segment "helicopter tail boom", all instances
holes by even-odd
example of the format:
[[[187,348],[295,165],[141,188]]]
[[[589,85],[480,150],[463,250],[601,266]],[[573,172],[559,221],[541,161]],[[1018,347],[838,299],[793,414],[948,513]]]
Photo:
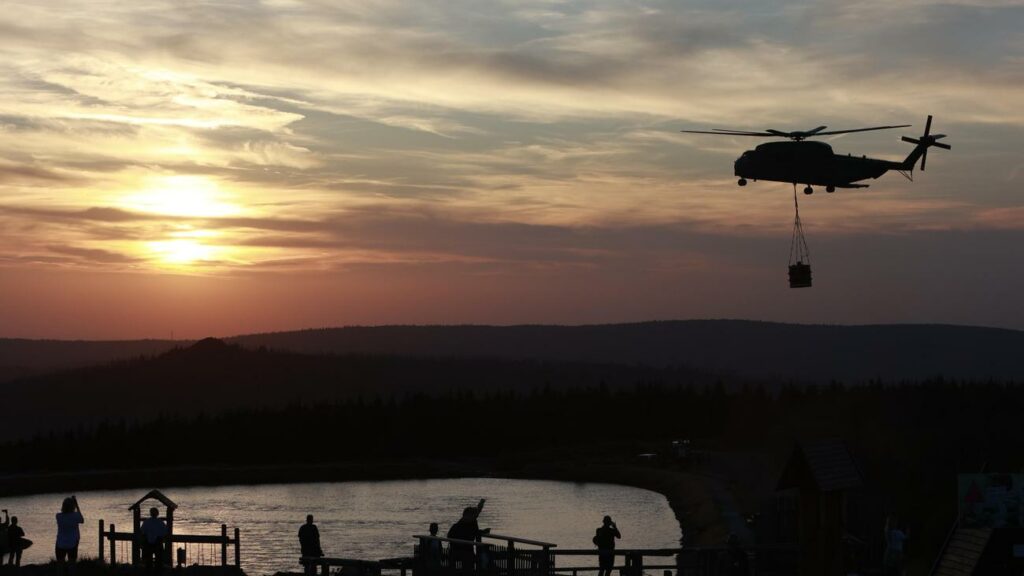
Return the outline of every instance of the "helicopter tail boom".
[[[927,118],[925,130],[924,134],[919,138],[901,137],[902,141],[915,144],[915,148],[910,153],[904,161],[900,164],[898,169],[912,172],[919,158],[921,161],[921,171],[925,170],[928,149],[933,146],[948,150],[950,150],[952,146],[937,141],[945,137],[945,134],[930,134],[932,119],[931,114]]]

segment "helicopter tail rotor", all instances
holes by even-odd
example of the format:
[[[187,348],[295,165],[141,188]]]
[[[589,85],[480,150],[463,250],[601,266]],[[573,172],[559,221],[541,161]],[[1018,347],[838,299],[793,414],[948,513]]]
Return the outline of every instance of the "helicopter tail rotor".
[[[921,160],[921,171],[925,171],[928,149],[933,146],[951,151],[951,146],[937,141],[947,136],[944,134],[930,134],[932,119],[931,114],[927,118],[925,130],[923,135],[917,139],[904,136],[900,140],[917,145],[915,149],[908,157],[904,164],[907,165],[907,169],[912,169],[919,156]]]

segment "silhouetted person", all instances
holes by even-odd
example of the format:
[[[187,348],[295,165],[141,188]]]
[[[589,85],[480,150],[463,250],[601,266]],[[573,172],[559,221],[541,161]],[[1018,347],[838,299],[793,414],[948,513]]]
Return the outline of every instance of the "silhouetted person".
[[[622,537],[611,517],[606,515],[604,516],[602,526],[596,529],[595,535],[592,540],[598,549],[599,569],[598,576],[610,576],[614,565],[614,560],[615,540]]]
[[[2,512],[4,516],[3,522],[0,522],[0,564],[1,566],[8,551],[10,519],[7,509],[3,509]]]
[[[885,541],[884,566],[884,573],[888,576],[899,576],[903,573],[904,544],[908,537],[906,533],[902,531],[892,517],[887,517],[884,530]]]
[[[164,557],[163,550],[163,544],[168,531],[166,523],[158,517],[159,511],[153,506],[150,510],[150,517],[141,522],[140,533],[142,541],[142,549],[144,561],[147,572],[158,570],[162,567]]]
[[[71,496],[64,499],[60,512],[56,514],[57,532],[55,547],[55,555],[57,562],[61,567],[63,573],[67,574],[69,570],[77,561],[78,549],[80,538],[79,526],[85,522],[81,513],[76,496]]]
[[[33,542],[25,537],[25,531],[19,526],[17,516],[13,516],[10,521],[10,526],[8,530],[8,552],[9,550],[8,564],[15,566],[20,566],[21,559],[23,551],[31,546]],[[2,564],[2,556],[0,556],[0,564]]]
[[[447,534],[448,538],[467,541],[479,541],[483,535],[489,533],[490,529],[480,529],[477,521],[486,500],[482,498],[476,507],[468,507],[464,509],[461,519],[450,528]],[[476,558],[474,545],[466,543],[453,543],[449,545],[450,557],[454,567],[465,573],[471,573],[475,572]]]
[[[298,532],[298,536],[300,544],[301,556],[306,557],[323,557],[324,555],[321,546],[320,539],[320,535],[317,527],[314,523],[314,518],[312,514],[306,516],[306,523],[301,526]],[[311,564],[306,564],[306,572],[311,574],[315,573],[316,569],[315,565]]]
[[[440,569],[443,552],[442,542],[438,540],[424,540],[424,549],[420,551],[424,555],[425,561],[425,565],[428,573],[433,574],[437,573]],[[439,532],[439,527],[436,522],[432,522],[429,526],[429,532],[430,536],[437,537]]]
[[[725,576],[749,576],[749,560],[745,551],[741,548],[739,539],[736,534],[730,534],[727,540],[727,548],[722,559],[723,566],[719,572]]]

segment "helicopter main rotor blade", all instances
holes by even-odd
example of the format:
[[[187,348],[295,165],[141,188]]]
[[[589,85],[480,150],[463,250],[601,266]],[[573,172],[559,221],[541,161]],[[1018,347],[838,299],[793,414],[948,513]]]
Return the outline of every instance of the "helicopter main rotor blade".
[[[893,125],[891,126],[881,126],[864,128],[843,130],[828,131],[818,132],[813,135],[818,136],[852,133],[868,131],[882,130],[909,127],[913,125]]]
[[[767,129],[763,131],[753,131],[726,129],[696,130],[680,130],[680,132],[687,133],[721,135],[765,137],[778,137],[796,140],[802,140],[809,137],[842,134],[909,127],[912,125],[892,125],[843,130],[824,131],[827,126],[821,126],[805,131],[792,131],[788,132],[775,129]]]
[[[747,130],[727,129],[713,129],[711,130],[717,133],[739,134],[755,136],[762,136],[767,135],[767,132],[751,131]]]
[[[944,149],[949,150],[951,150],[951,146],[948,144],[935,142],[931,144],[933,146]]]
[[[719,130],[710,131],[690,130],[680,130],[680,132],[685,133],[720,135],[743,136],[768,137],[776,136],[777,135],[765,132],[755,132],[737,131],[723,130],[719,129]]]

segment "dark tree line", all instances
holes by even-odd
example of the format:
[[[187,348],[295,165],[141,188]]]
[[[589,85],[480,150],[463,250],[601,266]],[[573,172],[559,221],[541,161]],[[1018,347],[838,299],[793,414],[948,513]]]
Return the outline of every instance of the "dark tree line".
[[[90,468],[149,467],[153,465],[315,463],[379,457],[483,457],[553,448],[608,444],[629,448],[683,437],[702,440],[711,448],[765,451],[785,450],[798,438],[839,435],[867,462],[885,463],[896,470],[906,467],[908,457],[928,462],[926,469],[974,470],[987,461],[990,469],[1019,469],[1024,457],[1024,433],[1019,424],[1024,404],[1024,386],[1012,383],[947,381],[939,379],[914,384],[816,387],[785,385],[772,394],[760,386],[743,386],[729,391],[725,385],[684,386],[644,380],[631,387],[598,386],[557,388],[541,384],[529,391],[459,389],[439,394],[414,393],[356,397],[332,402],[294,403],[278,408],[247,408],[194,416],[166,415],[138,422],[116,417],[96,424],[0,445],[0,469],[9,472]]]
[[[376,396],[363,395],[327,402],[296,402],[277,408],[247,408],[194,415],[166,415],[140,421],[118,418],[0,445],[0,473],[153,468],[175,466],[280,466],[385,460],[490,460],[499,464],[520,461],[587,462],[596,458],[633,464],[637,453],[666,450],[672,439],[689,438],[702,449],[727,453],[753,452],[771,455],[780,467],[797,439],[828,436],[845,438],[861,466],[867,485],[864,492],[879,514],[892,513],[912,524],[918,541],[933,549],[942,541],[956,510],[956,474],[980,470],[1016,472],[1024,468],[1024,429],[1020,424],[1024,406],[1024,384],[935,379],[918,383],[812,386],[786,384],[773,387],[715,384],[682,385],[663,375],[642,379],[632,386],[553,386],[540,382],[532,389],[453,388],[444,393],[400,392]]]

